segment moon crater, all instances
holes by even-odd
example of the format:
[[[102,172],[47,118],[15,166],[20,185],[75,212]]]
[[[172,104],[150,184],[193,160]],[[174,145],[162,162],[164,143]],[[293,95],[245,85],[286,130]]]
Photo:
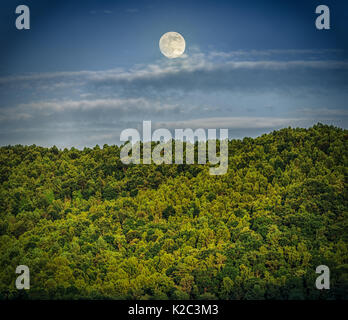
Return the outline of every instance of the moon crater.
[[[184,53],[185,49],[185,41],[182,35],[177,32],[168,32],[164,34],[160,37],[159,43],[159,47],[162,54],[168,58],[172,59],[180,56]]]

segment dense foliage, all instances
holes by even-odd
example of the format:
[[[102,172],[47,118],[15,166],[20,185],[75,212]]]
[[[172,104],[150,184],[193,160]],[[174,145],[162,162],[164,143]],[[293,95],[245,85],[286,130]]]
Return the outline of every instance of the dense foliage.
[[[348,134],[346,130],[319,124],[309,129],[284,129],[253,139],[229,140],[229,171],[223,176],[210,176],[208,165],[125,165],[119,160],[120,148],[116,146],[63,150],[33,146],[9,146],[0,148],[0,298],[65,299],[91,298],[136,299],[286,299],[348,298],[348,221],[346,177],[347,167]],[[14,285],[16,277],[15,269],[20,263],[30,267],[31,290],[17,290]],[[316,267],[323,264],[329,266],[331,274],[331,290],[319,290],[315,289]]]

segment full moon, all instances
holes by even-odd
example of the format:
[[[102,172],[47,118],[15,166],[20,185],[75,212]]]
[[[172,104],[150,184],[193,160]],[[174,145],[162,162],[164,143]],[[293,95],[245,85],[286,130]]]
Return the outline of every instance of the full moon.
[[[163,34],[159,42],[159,47],[162,54],[168,58],[176,58],[180,56],[184,53],[185,49],[185,41],[182,35],[176,32],[168,32],[164,34]]]

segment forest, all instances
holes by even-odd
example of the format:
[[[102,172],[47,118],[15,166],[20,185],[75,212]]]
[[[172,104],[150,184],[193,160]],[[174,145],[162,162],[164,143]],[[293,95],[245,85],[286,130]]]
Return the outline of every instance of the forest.
[[[120,146],[115,145],[82,149],[32,146],[2,146],[0,152],[0,299],[224,299],[348,299],[348,225],[347,168],[348,134],[347,130],[319,123],[311,128],[285,128],[255,138],[233,139],[228,142],[229,151],[228,170],[225,175],[215,176],[209,174],[209,165],[166,164],[126,165],[120,161]],[[30,270],[30,290],[17,290],[15,286],[17,265],[27,265]],[[319,290],[315,287],[316,269],[321,264],[330,268],[330,290]]]

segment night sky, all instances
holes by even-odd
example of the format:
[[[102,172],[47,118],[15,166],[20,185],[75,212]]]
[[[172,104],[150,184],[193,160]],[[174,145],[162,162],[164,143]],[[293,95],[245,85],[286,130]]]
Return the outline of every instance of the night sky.
[[[154,128],[229,128],[230,138],[254,137],[284,127],[307,127],[319,122],[348,128],[348,1],[203,1],[96,1],[11,1],[0,2],[0,145],[18,144],[82,148],[88,146],[119,143],[120,132],[126,128],[141,128],[143,120],[152,120]],[[169,31],[179,32],[186,40],[186,52],[181,58],[168,59],[161,54],[157,44],[161,35]],[[320,4],[329,5],[331,15],[331,30],[317,30],[315,26],[315,7]],[[29,5],[31,15],[31,30],[19,30],[15,29],[16,5]]]

